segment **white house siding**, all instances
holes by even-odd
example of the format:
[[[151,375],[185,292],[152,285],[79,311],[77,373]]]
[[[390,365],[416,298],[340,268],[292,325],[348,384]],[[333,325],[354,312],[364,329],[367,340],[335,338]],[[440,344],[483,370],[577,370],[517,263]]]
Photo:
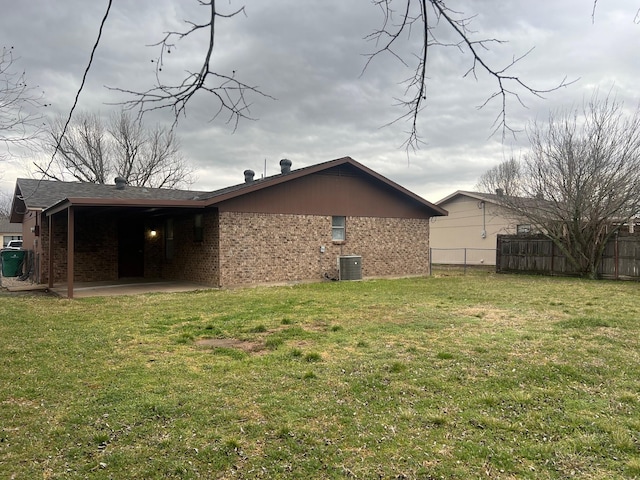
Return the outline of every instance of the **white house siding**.
[[[498,234],[515,233],[515,223],[500,212],[500,207],[492,203],[461,194],[454,197],[445,203],[437,204],[449,212],[448,216],[436,217],[431,218],[430,239],[434,263],[461,263],[466,259],[467,264],[476,264],[495,265],[495,251]]]

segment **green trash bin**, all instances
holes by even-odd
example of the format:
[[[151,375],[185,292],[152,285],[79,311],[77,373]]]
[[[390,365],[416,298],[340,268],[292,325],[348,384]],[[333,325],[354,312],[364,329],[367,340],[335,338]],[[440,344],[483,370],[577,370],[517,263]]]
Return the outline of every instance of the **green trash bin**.
[[[2,268],[2,275],[5,277],[15,277],[22,274],[22,268],[26,252],[25,250],[7,250],[9,249],[0,251],[0,253]]]

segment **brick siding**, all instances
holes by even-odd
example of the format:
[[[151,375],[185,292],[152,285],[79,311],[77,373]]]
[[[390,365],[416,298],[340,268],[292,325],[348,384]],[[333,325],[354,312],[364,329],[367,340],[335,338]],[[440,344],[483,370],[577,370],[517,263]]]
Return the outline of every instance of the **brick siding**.
[[[87,282],[95,281],[114,280],[118,279],[118,247],[116,217],[112,216],[95,216],[76,220],[75,230],[74,281]],[[59,215],[54,218],[53,254],[54,258],[54,283],[67,281],[67,216]],[[41,229],[41,240],[44,247],[41,256],[42,283],[47,283],[49,278],[48,266],[48,255],[49,229],[48,222],[43,222]]]
[[[332,216],[218,212],[214,210],[203,213],[203,241],[194,241],[194,214],[174,216],[174,254],[172,259],[165,259],[166,235],[166,220],[147,221],[145,225],[144,267],[145,277],[186,280],[214,286],[227,286],[302,281],[320,281],[327,278],[338,278],[337,258],[341,255],[358,255],[362,257],[362,277],[425,275],[429,273],[429,221],[425,219],[414,219],[355,217],[346,217],[346,241],[332,242]],[[118,259],[117,216],[100,215],[93,217],[84,217],[76,223],[75,281],[117,280],[118,276]],[[60,215],[55,218],[54,233],[55,282],[66,282],[67,227],[65,216]],[[48,250],[44,248],[41,265],[44,283],[48,278]],[[41,233],[42,244],[47,245],[49,238],[48,226],[45,221]],[[158,234],[153,238],[147,233],[154,229]]]
[[[162,278],[185,280],[216,286],[220,284],[219,278],[218,247],[218,218],[217,211],[210,211],[203,214],[203,241],[194,241],[195,215],[189,215],[173,217],[174,227],[174,254],[172,259],[164,259],[164,252],[165,238],[158,238],[158,243],[162,246],[160,258],[163,258],[162,273]],[[163,227],[162,232],[166,234]]]
[[[346,241],[332,242],[332,216],[268,214],[234,213],[227,212],[220,215],[220,282],[222,286],[324,279],[325,275],[331,278],[338,278],[337,257],[341,255],[362,255],[362,272],[365,277],[423,275],[429,274],[429,245],[428,241],[429,223],[427,219],[407,219],[356,217],[346,217]]]

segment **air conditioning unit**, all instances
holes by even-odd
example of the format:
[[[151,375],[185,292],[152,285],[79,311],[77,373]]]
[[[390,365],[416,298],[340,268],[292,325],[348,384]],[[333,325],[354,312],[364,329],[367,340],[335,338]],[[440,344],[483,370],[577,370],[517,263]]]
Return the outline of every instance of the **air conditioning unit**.
[[[362,280],[362,260],[361,256],[349,255],[347,256],[339,256],[338,260],[339,280]]]

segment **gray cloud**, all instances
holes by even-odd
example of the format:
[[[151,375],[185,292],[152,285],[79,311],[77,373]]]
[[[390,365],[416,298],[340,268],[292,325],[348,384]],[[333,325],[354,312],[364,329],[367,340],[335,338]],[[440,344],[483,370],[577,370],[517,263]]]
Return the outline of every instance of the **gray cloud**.
[[[526,136],[491,136],[492,125],[500,108],[499,101],[477,109],[497,87],[487,74],[463,77],[472,62],[453,48],[434,48],[429,53],[428,104],[419,121],[424,147],[408,158],[401,148],[408,125],[402,121],[387,125],[405,112],[393,105],[404,89],[402,82],[411,74],[391,55],[378,57],[361,76],[367,54],[377,47],[363,38],[382,24],[381,12],[367,0],[342,1],[233,0],[220,6],[230,11],[245,4],[247,14],[218,21],[214,67],[227,75],[234,71],[241,79],[275,98],[250,96],[252,121],[242,121],[234,134],[223,116],[212,121],[217,105],[204,95],[197,96],[178,128],[185,156],[197,169],[196,189],[214,189],[241,182],[245,167],[262,174],[267,160],[267,174],[276,173],[279,158],[292,158],[295,168],[348,155],[433,202],[460,188],[471,189],[485,170],[526,147]],[[581,102],[597,88],[607,93],[613,87],[615,94],[632,108],[638,103],[636,50],[640,27],[632,22],[637,8],[634,1],[599,3],[592,23],[592,3],[577,0],[528,2],[457,1],[455,9],[476,15],[472,24],[478,38],[499,38],[509,43],[493,45],[486,58],[498,69],[535,47],[513,70],[538,88],[550,88],[566,77],[577,83],[539,98],[523,95],[524,107],[514,101],[508,105],[509,124],[520,131],[531,119],[547,117],[549,110]],[[31,82],[44,89],[52,116],[68,112],[89,56],[106,3],[77,0],[58,2],[38,0],[12,3],[0,19],[0,45],[14,45]],[[206,8],[191,0],[157,0],[153,2],[115,1],[78,107],[109,115],[124,97],[103,86],[144,89],[154,85],[154,63],[159,49],[147,46],[160,41],[165,31],[186,29],[185,20],[199,21],[206,17]],[[207,39],[202,35],[179,42],[176,49],[168,56],[162,73],[167,82],[198,65]],[[3,164],[0,190],[11,190],[16,176],[26,174],[19,161]],[[416,32],[402,44],[406,60],[412,61],[409,51],[420,41]],[[148,116],[149,124],[171,122],[169,111]],[[441,40],[453,39],[448,31],[438,30]]]

